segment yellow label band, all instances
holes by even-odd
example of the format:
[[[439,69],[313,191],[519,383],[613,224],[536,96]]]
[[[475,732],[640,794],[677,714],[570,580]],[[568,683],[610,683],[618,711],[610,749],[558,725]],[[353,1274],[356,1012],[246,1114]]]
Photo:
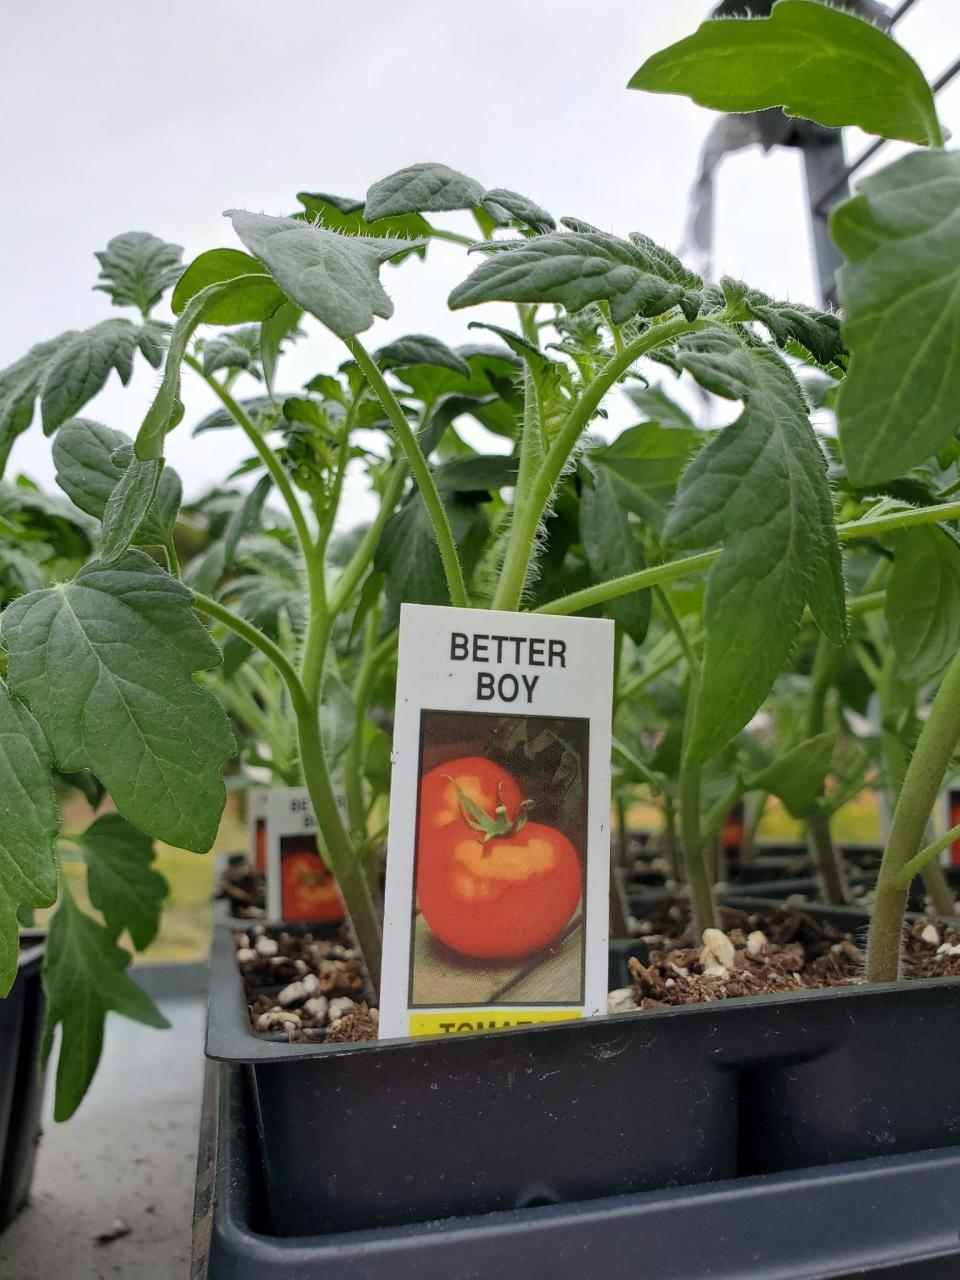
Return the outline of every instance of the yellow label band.
[[[474,1033],[517,1028],[536,1024],[573,1020],[582,1017],[582,1009],[531,1009],[498,1011],[490,1009],[465,1012],[454,1011],[423,1013],[410,1013],[409,1018],[409,1033],[412,1037]]]

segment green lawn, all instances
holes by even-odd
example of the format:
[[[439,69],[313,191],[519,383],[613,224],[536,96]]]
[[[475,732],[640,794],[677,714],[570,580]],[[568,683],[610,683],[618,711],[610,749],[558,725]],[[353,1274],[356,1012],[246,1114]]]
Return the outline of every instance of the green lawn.
[[[162,916],[160,932],[149,948],[136,958],[141,963],[193,961],[205,958],[209,949],[216,853],[234,852],[246,846],[245,825],[238,816],[236,796],[229,796],[215,844],[210,854],[198,855],[158,843],[155,867],[168,879],[171,891]],[[71,832],[82,831],[94,816],[84,801],[72,795],[60,809],[64,830]],[[86,892],[84,867],[78,863],[66,862],[64,868],[76,897],[87,909],[91,909]],[[49,918],[51,911],[37,912],[38,923],[44,925]]]

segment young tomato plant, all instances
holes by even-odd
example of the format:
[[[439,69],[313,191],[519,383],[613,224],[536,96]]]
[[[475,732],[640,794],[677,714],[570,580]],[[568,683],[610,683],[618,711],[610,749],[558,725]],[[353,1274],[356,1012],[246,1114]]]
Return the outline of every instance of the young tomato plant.
[[[630,82],[635,89],[686,94],[704,106],[747,112],[776,106],[828,126],[854,125],[882,137],[900,139],[919,147],[862,181],[855,196],[832,211],[830,232],[844,260],[837,282],[850,363],[836,396],[840,448],[847,484],[863,497],[908,493],[924,502],[924,490],[909,473],[936,458],[944,466],[956,460],[955,404],[960,388],[957,198],[960,193],[960,154],[946,149],[931,90],[917,65],[887,34],[848,13],[806,0],[779,0],[768,18],[709,21],[691,36],[649,58]],[[928,506],[887,509],[882,502],[862,520],[887,532],[911,529],[894,538],[892,579],[886,588],[886,619],[899,657],[909,654],[906,673],[940,681],[902,776],[877,886],[868,945],[867,974],[873,980],[896,979],[908,883],[943,847],[939,841],[921,848],[939,790],[960,736],[960,658],[951,585],[955,571],[954,510],[940,503],[941,528],[915,529],[915,516],[931,512],[956,486],[946,485]]]
[[[0,769],[11,803],[0,815],[0,982],[13,976],[18,907],[51,905],[59,884],[51,772],[88,775],[111,795],[131,849],[154,837],[196,852],[210,848],[225,799],[220,767],[237,752],[224,707],[236,714],[241,689],[252,735],[283,772],[309,788],[324,858],[336,875],[374,983],[380,971],[380,924],[369,856],[382,837],[386,734],[368,713],[389,700],[395,626],[403,599],[565,615],[602,609],[619,622],[621,654],[644,643],[652,606],[685,685],[671,796],[698,929],[716,923],[704,854],[734,796],[752,788],[778,794],[813,826],[827,811],[824,782],[833,744],[815,705],[806,730],[778,760],[757,760],[735,742],[785,670],[804,627],[816,632],[824,670],[848,636],[840,546],[910,529],[937,532],[960,513],[947,492],[926,506],[867,509],[837,524],[825,458],[790,360],[799,356],[838,379],[840,436],[848,483],[866,498],[952,443],[956,378],[951,269],[926,249],[925,233],[946,228],[957,184],[955,156],[943,151],[928,89],[905,54],[874,29],[801,0],[783,0],[769,20],[778,41],[817,22],[823,60],[795,86],[766,88],[762,24],[707,24],[707,54],[665,51],[637,76],[640,87],[679,90],[700,76],[694,95],[731,106],[728,47],[749,25],[748,64],[732,74],[747,107],[786,103],[829,123],[851,122],[931,144],[875,178],[834,217],[836,239],[850,260],[840,284],[846,319],[769,298],[737,281],[706,282],[640,232],[618,237],[571,217],[560,222],[529,199],[438,164],[415,164],[373,184],[363,201],[303,192],[296,215],[230,214],[236,245],[203,253],[181,273],[177,249],[143,233],[118,237],[101,256],[105,291],[140,314],[42,343],[0,376],[0,457],[40,409],[66,495],[99,526],[95,557],[64,581],[37,583],[6,605],[0,624],[6,667],[0,691]],[[105,1007],[155,1018],[124,974],[120,911],[102,927],[64,892],[52,929],[46,974],[52,1025],[64,1022],[64,1086],[75,1105],[95,1063]],[[181,381],[202,378],[221,404],[208,429],[235,427],[246,435],[255,484],[210,546],[181,572],[174,534],[181,485],[164,458],[165,439],[182,421]],[[936,788],[959,735],[960,660],[952,657],[903,781],[878,891],[870,974],[883,978],[895,962],[907,869],[915,863]],[[455,311],[494,301],[513,304],[515,321],[477,326],[495,345],[453,349],[425,335],[410,335],[372,350],[360,336],[393,309],[380,275],[388,263],[414,270],[451,242],[478,256],[448,301]],[[611,389],[651,365],[666,366],[739,407],[732,425],[710,433],[689,432],[660,452],[634,431],[603,445],[589,434]],[[75,416],[114,368],[126,379],[137,351],[164,369],[158,391],[134,439]],[[310,316],[343,342],[344,364],[293,394],[278,390],[284,348]],[[849,52],[852,24],[873,43],[884,77],[899,88],[876,99],[857,82],[837,96],[835,72]],[[375,518],[343,546],[334,535],[349,466],[365,468],[378,503]],[[491,458],[470,452],[456,427],[468,415],[502,438],[508,451]],[[894,323],[915,275],[930,281],[916,325]],[[948,372],[931,390],[916,347],[932,341]],[[678,605],[680,580],[704,584],[691,619]],[[472,214],[476,238],[436,223],[438,213]],[[173,282],[171,331],[151,318],[151,310]],[[86,1003],[67,997],[80,970],[93,987]],[[509,831],[491,838],[523,839],[517,813],[504,803]],[[936,196],[917,207],[914,192],[929,181]],[[253,375],[257,395],[236,394]],[[268,495],[280,513],[264,523]]]

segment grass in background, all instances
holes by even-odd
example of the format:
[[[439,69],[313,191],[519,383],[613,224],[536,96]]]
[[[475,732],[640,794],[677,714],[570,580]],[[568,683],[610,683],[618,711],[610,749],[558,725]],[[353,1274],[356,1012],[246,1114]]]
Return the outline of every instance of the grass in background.
[[[165,876],[170,886],[170,893],[164,905],[159,934],[148,949],[136,956],[136,963],[169,963],[205,960],[209,950],[212,921],[212,900],[217,853],[241,850],[246,846],[246,829],[238,811],[237,796],[229,795],[216,840],[211,853],[199,855],[157,842],[155,868]],[[61,803],[61,817],[64,831],[80,833],[93,819],[94,813],[81,797],[72,792],[68,800]],[[64,871],[76,900],[99,919],[98,913],[92,909],[86,890],[85,869],[80,862],[64,862]],[[36,913],[37,925],[45,928],[53,908]],[[120,944],[130,947],[129,940],[124,934]]]
[[[831,819],[831,830],[836,842],[842,844],[882,844],[879,808],[876,793],[867,789],[839,810]],[[805,842],[805,824],[792,818],[775,797],[768,797],[758,831],[758,841],[762,843]],[[639,801],[628,808],[627,821],[630,830],[660,832],[663,825],[661,811],[652,804]]]

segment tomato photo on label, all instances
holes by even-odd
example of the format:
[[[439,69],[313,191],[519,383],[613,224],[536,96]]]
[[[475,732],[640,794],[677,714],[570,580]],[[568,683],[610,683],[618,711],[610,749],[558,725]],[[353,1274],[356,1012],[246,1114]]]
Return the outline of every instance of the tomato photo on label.
[[[478,757],[463,757],[429,771],[421,781],[417,860],[417,898],[420,911],[436,937],[458,953],[476,958],[509,959],[528,955],[552,944],[570,921],[582,895],[581,860],[569,839],[556,828],[527,820],[529,806],[515,780],[494,762]]]
[[[282,913],[284,920],[308,921],[337,920],[344,916],[344,908],[337,884],[333,876],[315,851],[301,848],[290,851],[283,849],[284,840],[281,846]]]

